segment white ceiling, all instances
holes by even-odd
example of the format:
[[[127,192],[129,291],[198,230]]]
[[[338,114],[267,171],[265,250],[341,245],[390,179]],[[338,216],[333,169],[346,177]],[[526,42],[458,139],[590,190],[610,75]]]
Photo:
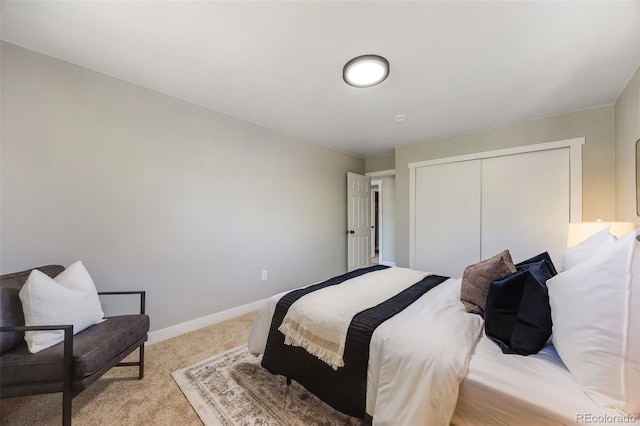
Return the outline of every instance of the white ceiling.
[[[283,1],[1,1],[1,35],[3,40],[87,67],[242,119],[364,158],[391,154],[394,147],[613,103],[640,64],[640,1]],[[364,89],[347,86],[342,80],[342,67],[348,60],[362,54],[379,54],[390,60],[390,77],[379,86]],[[393,121],[398,113],[408,116],[405,122]]]

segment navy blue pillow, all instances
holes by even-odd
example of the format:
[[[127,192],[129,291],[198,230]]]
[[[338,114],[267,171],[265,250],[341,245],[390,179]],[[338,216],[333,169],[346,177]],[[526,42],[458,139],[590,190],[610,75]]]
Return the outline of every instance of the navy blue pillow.
[[[532,263],[516,266],[518,272],[529,271],[537,281],[541,284],[546,285],[546,281],[551,278],[556,274],[550,270],[549,265],[545,260],[540,260],[540,261]]]
[[[516,267],[518,270],[527,269],[533,264],[538,263],[543,260],[546,265],[551,276],[555,276],[557,273],[557,271],[548,253],[549,252],[543,252],[538,255],[517,264]],[[545,282],[541,281],[543,283]]]
[[[551,335],[552,325],[548,294],[545,283],[547,279],[553,276],[545,259],[521,265],[518,272],[491,283],[485,308],[485,334],[499,345],[504,353],[526,355],[537,353],[545,344]]]

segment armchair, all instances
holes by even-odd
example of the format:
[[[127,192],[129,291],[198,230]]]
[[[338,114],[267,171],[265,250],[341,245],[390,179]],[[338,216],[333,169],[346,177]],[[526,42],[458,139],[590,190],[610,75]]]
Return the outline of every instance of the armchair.
[[[105,321],[94,325],[73,336],[73,325],[25,326],[21,303],[17,295],[30,274],[31,270],[0,276],[0,306],[2,310],[0,317],[0,399],[37,394],[62,392],[62,425],[71,425],[72,399],[114,366],[138,366],[138,379],[142,379],[144,372],[144,346],[149,328],[149,318],[145,313],[145,291],[100,292],[97,294],[106,296],[118,294],[140,295],[140,310],[138,314],[107,317]],[[64,341],[58,344],[34,354],[30,353],[24,340],[24,332],[35,330],[64,330]],[[53,278],[65,269],[57,264],[36,268]],[[122,362],[122,360],[138,348],[139,357],[137,362]]]

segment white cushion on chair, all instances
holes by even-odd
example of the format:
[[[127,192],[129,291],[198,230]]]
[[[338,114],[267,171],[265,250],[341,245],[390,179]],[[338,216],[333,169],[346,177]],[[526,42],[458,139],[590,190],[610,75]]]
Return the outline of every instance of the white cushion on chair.
[[[74,325],[74,335],[93,325],[102,321],[104,315],[95,285],[84,265],[79,261],[70,266],[53,279],[36,269],[31,272],[19,294],[24,313],[26,326],[47,325]],[[25,340],[31,353],[35,353],[52,346],[64,340],[64,333],[61,329],[51,331],[29,331],[25,333]]]

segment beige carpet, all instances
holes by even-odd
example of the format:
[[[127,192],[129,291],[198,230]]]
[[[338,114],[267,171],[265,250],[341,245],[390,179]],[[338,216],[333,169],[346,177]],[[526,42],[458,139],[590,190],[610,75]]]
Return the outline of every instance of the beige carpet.
[[[200,330],[146,347],[145,354],[145,377],[140,381],[131,378],[137,376],[137,367],[114,368],[74,399],[72,421],[74,426],[87,425],[105,426],[110,425],[202,425],[200,419],[171,376],[172,372],[232,349],[247,342],[249,330],[256,313],[251,313]],[[0,425],[61,425],[61,393],[6,399],[0,401]]]
[[[246,344],[173,373],[174,378],[206,426],[223,425],[236,426],[251,425],[305,426],[316,425],[363,425],[365,421],[342,414],[333,409],[295,382],[287,386],[284,377],[274,376],[259,365],[261,359],[249,354]]]

